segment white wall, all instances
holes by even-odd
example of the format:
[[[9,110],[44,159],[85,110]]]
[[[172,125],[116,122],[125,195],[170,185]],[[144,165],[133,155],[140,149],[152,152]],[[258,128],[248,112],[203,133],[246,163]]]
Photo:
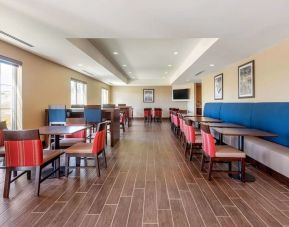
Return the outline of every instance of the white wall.
[[[112,103],[119,104],[126,104],[134,108],[134,117],[143,117],[143,109],[147,107],[156,108],[158,107],[163,109],[163,117],[168,117],[169,113],[168,111],[170,107],[178,108],[180,109],[187,110],[189,102],[185,101],[172,101],[172,86],[144,86],[146,87],[138,86],[113,86],[111,92],[111,97]],[[155,89],[155,103],[143,103],[143,89]]]

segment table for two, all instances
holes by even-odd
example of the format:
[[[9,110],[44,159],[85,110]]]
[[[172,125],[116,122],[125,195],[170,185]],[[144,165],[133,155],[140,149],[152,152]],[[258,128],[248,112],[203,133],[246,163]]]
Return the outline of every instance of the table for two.
[[[205,123],[209,125],[214,131],[218,133],[219,137],[219,141],[222,142],[223,140],[223,136],[234,136],[238,137],[238,148],[239,150],[244,152],[244,137],[246,136],[261,137],[276,137],[277,135],[272,133],[260,130],[250,128],[246,128],[243,126],[235,124],[223,122],[221,120],[217,119],[204,117],[197,116],[195,117],[189,117],[187,118],[191,120],[199,123]],[[246,172],[245,181],[247,182],[251,182],[255,181],[255,177],[247,173]],[[230,177],[241,180],[240,179],[240,175],[239,174],[235,175],[230,174]]]

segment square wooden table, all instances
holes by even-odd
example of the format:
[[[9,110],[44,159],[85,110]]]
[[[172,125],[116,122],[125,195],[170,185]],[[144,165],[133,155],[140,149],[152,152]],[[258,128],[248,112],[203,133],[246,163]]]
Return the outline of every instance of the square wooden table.
[[[230,136],[237,136],[238,138],[238,148],[240,151],[244,151],[244,138],[245,136],[262,137],[276,137],[277,135],[272,133],[256,129],[250,128],[220,128],[214,127],[213,130],[220,134],[220,140],[223,141],[223,135]],[[248,182],[253,182],[255,181],[255,177],[247,173],[246,173],[245,177],[245,181]],[[242,177],[238,174],[229,174],[230,177],[240,180],[241,178]]]
[[[46,126],[39,128],[39,131],[40,135],[51,135],[55,137],[54,140],[55,138],[54,144],[55,142],[55,150],[60,149],[59,140],[60,142],[60,136],[66,135],[70,135],[77,132],[84,130],[85,130],[92,127],[91,125],[84,125],[82,126]]]
[[[211,127],[212,128],[245,128],[244,126],[236,124],[229,123],[225,122],[220,122],[222,123],[204,123],[207,125]]]
[[[192,116],[194,117],[188,117],[186,118],[195,122],[202,123],[220,123],[223,121],[219,119],[209,118],[211,117],[196,116]]]

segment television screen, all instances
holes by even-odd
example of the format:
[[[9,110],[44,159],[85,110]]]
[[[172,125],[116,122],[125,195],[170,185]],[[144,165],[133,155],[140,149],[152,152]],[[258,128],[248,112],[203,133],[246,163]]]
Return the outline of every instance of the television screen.
[[[189,99],[189,89],[174,89],[173,92],[173,100],[185,100]]]

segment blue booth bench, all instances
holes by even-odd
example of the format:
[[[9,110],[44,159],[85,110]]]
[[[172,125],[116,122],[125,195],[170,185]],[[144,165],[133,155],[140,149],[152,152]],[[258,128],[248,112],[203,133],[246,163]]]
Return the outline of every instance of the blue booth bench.
[[[244,142],[244,150],[248,156],[281,174],[289,178],[289,102],[274,102],[252,103],[219,103],[206,103],[204,107],[204,116],[223,120],[223,121],[242,125],[248,128],[254,128],[270,132],[279,135],[276,137],[261,138],[253,137],[245,137]],[[238,142],[236,137],[228,136],[223,137],[224,142],[237,148]]]

